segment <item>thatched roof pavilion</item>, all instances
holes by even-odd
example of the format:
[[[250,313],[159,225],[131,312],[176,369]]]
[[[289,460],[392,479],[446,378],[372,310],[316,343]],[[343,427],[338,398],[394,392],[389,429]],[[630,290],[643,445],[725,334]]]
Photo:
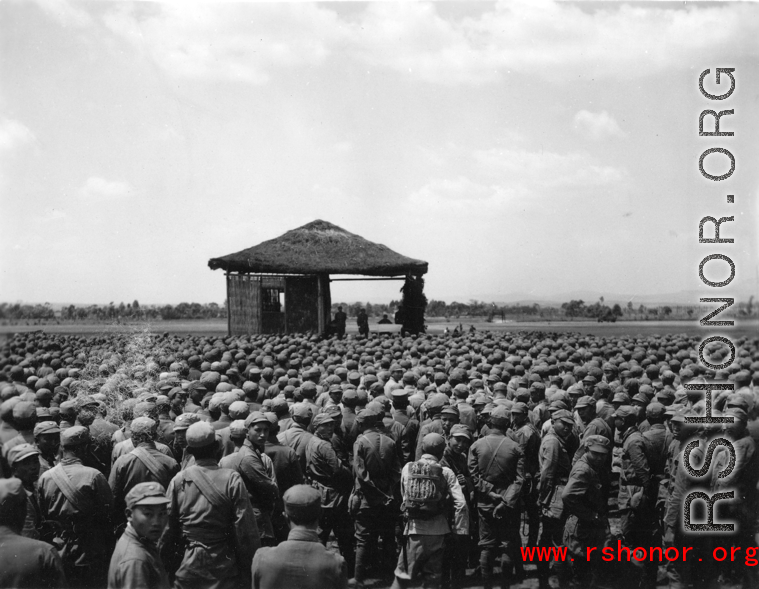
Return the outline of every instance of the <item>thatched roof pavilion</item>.
[[[374,276],[374,280],[398,278],[423,284],[422,275],[428,272],[428,263],[401,255],[383,245],[371,242],[326,221],[317,220],[285,233],[279,237],[238,252],[209,260],[208,265],[212,270],[223,269],[227,277],[229,334],[311,331],[324,332],[331,316],[330,274]]]
[[[209,259],[208,265],[213,270],[220,268],[229,272],[289,274],[341,274],[373,276],[400,276],[408,274],[421,275],[428,272],[427,262],[403,256],[383,245],[371,242],[326,221],[316,220],[256,246],[218,258]]]

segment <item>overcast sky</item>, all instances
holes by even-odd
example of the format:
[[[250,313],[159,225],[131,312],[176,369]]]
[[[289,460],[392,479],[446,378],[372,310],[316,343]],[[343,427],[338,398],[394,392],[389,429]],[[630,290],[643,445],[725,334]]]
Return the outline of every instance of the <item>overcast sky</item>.
[[[142,303],[221,302],[225,296],[224,273],[207,268],[207,260],[255,245],[315,219],[323,219],[408,256],[429,261],[426,294],[449,302],[519,292],[545,297],[576,290],[636,294],[698,291],[697,296],[745,296],[758,292],[758,269],[759,5],[748,3],[559,3],[531,0],[512,2],[191,3],[24,1],[0,1],[0,301],[102,303],[138,300]],[[729,254],[736,264],[736,278],[728,288],[707,289],[698,278],[698,262],[711,252]],[[737,157],[735,174],[723,182],[709,182],[698,173],[698,156],[709,147],[726,147]],[[397,299],[398,283],[333,284],[333,300]],[[698,245],[698,220],[705,216],[736,216],[722,231],[735,245]],[[698,90],[699,73],[710,67],[705,89],[720,95],[730,84],[713,82],[716,67],[735,67],[736,90],[728,100],[709,101]],[[734,137],[698,137],[698,116],[705,109],[735,109],[721,123]],[[704,165],[714,174],[727,172],[725,160],[712,154]],[[706,277],[721,280],[728,275],[720,263],[709,263]]]

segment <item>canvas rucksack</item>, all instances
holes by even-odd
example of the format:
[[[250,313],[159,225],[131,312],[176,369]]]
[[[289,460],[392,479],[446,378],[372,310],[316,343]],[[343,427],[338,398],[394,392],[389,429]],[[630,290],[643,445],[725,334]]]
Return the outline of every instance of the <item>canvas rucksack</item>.
[[[438,515],[446,513],[449,493],[447,482],[443,474],[443,468],[440,464],[424,461],[418,461],[409,464],[408,479],[406,484],[403,511],[408,519],[429,519]]]

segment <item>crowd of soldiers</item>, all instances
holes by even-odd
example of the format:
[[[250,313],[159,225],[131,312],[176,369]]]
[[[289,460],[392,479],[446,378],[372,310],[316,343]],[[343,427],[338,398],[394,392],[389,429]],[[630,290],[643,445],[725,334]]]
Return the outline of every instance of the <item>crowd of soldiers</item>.
[[[731,582],[746,587],[759,587],[759,576],[741,560],[711,558],[715,548],[742,549],[756,545],[759,462],[759,339],[740,339],[733,364],[716,373],[698,363],[698,338],[681,335],[607,338],[569,334],[479,332],[456,336],[322,338],[296,335],[232,337],[152,336],[146,350],[136,352],[128,336],[55,336],[38,332],[10,338],[0,351],[0,587],[144,587],[157,588],[340,587],[382,583],[402,587],[421,578],[430,587],[510,585],[536,576],[538,586],[604,586],[654,588],[658,583],[680,588]],[[441,464],[450,496],[449,514],[431,521],[409,519],[403,508],[411,463]],[[716,503],[715,518],[738,523],[736,534],[687,534],[683,526],[683,499],[694,489],[711,493],[733,490],[735,499]],[[711,471],[693,479],[682,461],[687,443],[700,440],[689,461],[696,468],[705,463],[707,441],[718,435],[731,439],[736,460],[724,445],[713,451]],[[709,407],[703,391],[688,389],[686,383],[724,382],[733,385],[714,393]],[[692,548],[686,560],[654,560],[654,548]],[[686,418],[707,412],[734,419],[726,424],[692,424]],[[530,547],[552,550],[552,558],[524,557]],[[638,546],[651,553],[651,559],[636,559]],[[694,518],[707,518],[702,506],[694,505]],[[608,563],[603,548],[616,551]]]

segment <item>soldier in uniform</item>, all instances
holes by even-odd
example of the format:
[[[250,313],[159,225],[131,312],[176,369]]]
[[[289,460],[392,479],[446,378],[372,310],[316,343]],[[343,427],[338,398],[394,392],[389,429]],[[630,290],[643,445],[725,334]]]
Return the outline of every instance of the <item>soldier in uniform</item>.
[[[573,416],[568,410],[561,409],[554,412],[551,417],[552,426],[541,442],[539,453],[540,479],[539,484],[539,504],[541,508],[541,516],[542,530],[539,541],[540,547],[553,547],[562,545],[564,525],[566,518],[561,497],[571,470],[571,456],[567,448],[575,422]],[[539,561],[537,564],[540,589],[549,587],[548,581],[550,573],[549,562]]]
[[[196,413],[182,413],[176,418],[174,426],[174,439],[170,449],[172,455],[179,464],[181,470],[185,468],[191,456],[186,453],[186,430],[193,424],[202,420]]]
[[[314,488],[304,485],[295,485],[286,491],[283,498],[286,515],[289,521],[290,530],[287,540],[274,547],[269,548],[265,547],[257,551],[252,564],[252,589],[277,589],[289,587],[304,589],[346,589],[348,581],[347,567],[343,557],[328,551],[320,542],[317,532],[322,500],[321,494]]]
[[[43,421],[36,424],[34,430],[34,434],[35,444],[39,451],[40,475],[51,468],[57,463],[60,444],[60,429],[58,425],[55,421]]]
[[[352,475],[347,465],[339,459],[331,443],[335,425],[333,419],[326,413],[320,413],[312,420],[315,435],[310,439],[306,449],[307,470],[306,477],[316,489],[320,491],[322,499],[322,506],[319,524],[319,538],[326,547],[330,533],[334,531],[341,553],[346,560],[349,570],[353,570],[354,560],[352,541],[354,530],[348,511],[348,498],[352,484]]]
[[[167,506],[170,500],[166,497],[164,487],[156,482],[140,482],[133,486],[127,494],[125,500],[127,525],[116,546],[110,561],[108,576],[108,589],[170,589],[170,583],[156,545],[166,527],[168,519]]]
[[[202,588],[207,589],[246,589],[251,586],[250,569],[253,556],[260,543],[256,521],[245,486],[238,473],[218,466],[217,462],[218,444],[213,427],[204,421],[190,425],[186,433],[188,452],[194,456],[195,463],[177,474],[171,482],[167,494],[169,500],[169,523],[159,545],[164,564],[174,579],[174,589]]]
[[[39,502],[43,519],[55,521],[60,527],[59,536],[53,541],[59,548],[68,580],[73,586],[99,588],[105,585],[107,576],[107,561],[112,545],[112,527],[111,523],[112,493],[104,476],[96,469],[84,466],[83,461],[89,454],[90,433],[84,426],[73,426],[61,433],[62,458],[60,462],[41,476],[38,484]]]
[[[689,546],[694,548],[687,559],[677,560],[672,563],[670,589],[684,589],[701,585],[704,581],[704,571],[696,561],[701,556],[706,557],[705,542],[700,534],[686,533],[683,526],[683,504],[688,493],[698,485],[698,481],[690,477],[682,461],[685,448],[692,439],[697,430],[696,425],[684,422],[688,411],[680,409],[675,411],[670,420],[670,425],[674,439],[670,446],[666,474],[666,502],[664,518],[664,546],[668,547],[673,546],[678,547]],[[700,464],[703,460],[703,445],[692,450],[689,460],[693,464]]]
[[[433,393],[423,405],[426,410],[429,420],[422,424],[418,434],[414,460],[420,460],[422,453],[422,441],[425,435],[432,433],[436,433],[445,436],[445,430],[443,425],[441,412],[448,404],[448,397],[443,393]]]
[[[465,535],[452,535],[446,542],[445,552],[443,562],[443,576],[444,584],[458,584],[463,580],[468,558],[479,559],[476,550],[476,544],[471,543],[470,539],[477,530],[473,524],[477,518],[474,483],[468,465],[468,450],[472,442],[472,436],[468,427],[463,424],[457,424],[452,427],[440,464],[451,469],[461,487],[467,506],[468,527],[469,533]]]
[[[279,442],[292,448],[298,456],[301,467],[301,471],[305,472],[306,466],[305,450],[312,435],[308,430],[313,414],[312,405],[301,402],[293,405],[291,409],[292,415],[292,423],[290,427],[278,435]]]
[[[441,465],[443,478],[449,499],[443,501],[443,505],[438,504],[439,511],[425,518],[418,518],[408,515],[404,533],[405,539],[395,572],[395,579],[391,589],[401,589],[420,576],[424,576],[424,586],[439,586],[443,569],[444,545],[445,537],[452,532],[454,537],[466,537],[469,532],[469,518],[467,504],[456,476],[450,468]],[[440,462],[446,447],[446,440],[440,434],[432,433],[424,437],[422,464],[434,465]],[[410,481],[410,467],[413,463],[404,466],[401,478],[401,492],[403,497],[407,498]],[[453,503],[453,527],[448,524],[448,505]]]
[[[272,516],[279,494],[278,487],[267,472],[261,449],[267,437],[270,423],[267,417],[261,412],[253,412],[246,418],[247,438],[240,450],[221,459],[219,467],[231,469],[239,474],[247,490],[252,508],[255,515],[262,546],[276,543],[272,522]]]
[[[36,486],[40,471],[39,452],[35,446],[25,443],[13,447],[8,453],[7,457],[11,470],[11,475],[22,481],[27,498],[26,518],[21,534],[26,537],[37,540],[42,539],[40,535],[41,514],[37,497]]]
[[[747,427],[748,417],[745,411],[739,408],[728,408],[724,415],[733,417],[734,422],[723,427],[733,446],[735,454],[735,465],[731,473],[722,479],[717,476],[728,467],[731,458],[729,450],[721,446],[715,457],[715,464],[712,468],[713,484],[715,492],[723,492],[731,490],[735,493],[734,499],[721,501],[716,504],[716,521],[730,521],[736,523],[737,531],[736,535],[716,537],[715,544],[720,545],[732,554],[731,547],[742,549],[754,545],[758,502],[757,484],[759,477],[759,455],[756,450],[756,444],[748,433]],[[721,563],[723,582],[740,582],[745,589],[759,586],[759,580],[753,568],[740,564],[731,562],[727,559]]]
[[[522,492],[522,496],[529,526],[528,545],[534,546],[538,539],[540,520],[540,511],[538,504],[539,459],[538,459],[541,441],[539,433],[529,418],[529,410],[526,404],[522,402],[516,402],[511,408],[511,414],[513,431],[512,433],[513,439],[519,443],[525,456],[525,481]]]
[[[67,585],[60,556],[50,544],[24,537],[21,533],[26,516],[27,498],[23,483],[17,478],[0,479],[0,587],[23,589],[57,589]]]
[[[338,339],[342,339],[345,335],[347,317],[346,313],[342,310],[342,306],[338,306],[334,316],[334,322],[336,335]]]
[[[165,489],[173,478],[179,471],[179,466],[176,460],[158,451],[155,446],[158,424],[152,419],[148,417],[138,417],[131,422],[131,440],[135,448],[129,453],[118,458],[111,469],[109,480],[114,502],[114,522],[118,531],[126,524],[126,497],[132,488],[139,483],[150,482],[157,482]]]
[[[614,412],[615,426],[622,440],[621,468],[618,501],[620,513],[620,531],[626,544],[631,547],[644,546],[659,546],[660,540],[655,505],[657,495],[652,484],[650,450],[647,443],[637,427],[638,411],[632,405],[622,405]],[[642,583],[644,587],[655,588],[657,566],[656,562],[648,561],[644,566]]]
[[[594,434],[584,440],[585,451],[580,459],[572,467],[567,484],[562,492],[562,501],[567,517],[564,529],[563,542],[568,547],[568,553],[573,560],[571,565],[580,584],[589,589],[595,589],[600,559],[600,552],[605,540],[608,522],[606,504],[607,498],[603,496],[601,471],[606,467],[611,448],[611,442],[606,436]]]
[[[524,454],[518,443],[506,435],[509,425],[509,411],[501,405],[494,407],[490,417],[490,428],[488,434],[477,440],[470,449],[468,463],[477,493],[479,528],[480,564],[483,583],[486,589],[492,587],[493,562],[499,547],[503,549],[502,571],[505,577],[511,575],[511,567],[520,556],[519,520],[518,505],[524,482]]]
[[[370,561],[378,562],[379,570],[383,572],[394,564],[395,556],[395,522],[397,518],[398,503],[395,495],[401,472],[401,467],[395,445],[392,439],[379,432],[376,424],[382,420],[382,414],[367,408],[358,413],[356,421],[361,431],[354,445],[354,493],[351,497],[351,514],[354,518],[356,546],[355,565],[355,574],[356,588],[361,589],[367,577]],[[378,537],[382,542],[382,552],[379,559],[372,559],[371,553],[376,544]]]
[[[409,415],[408,406],[409,408],[408,391],[402,388],[392,390],[392,418],[403,426],[403,431],[401,435],[401,447],[404,464],[415,459],[415,450],[420,426],[418,421],[413,415]]]

